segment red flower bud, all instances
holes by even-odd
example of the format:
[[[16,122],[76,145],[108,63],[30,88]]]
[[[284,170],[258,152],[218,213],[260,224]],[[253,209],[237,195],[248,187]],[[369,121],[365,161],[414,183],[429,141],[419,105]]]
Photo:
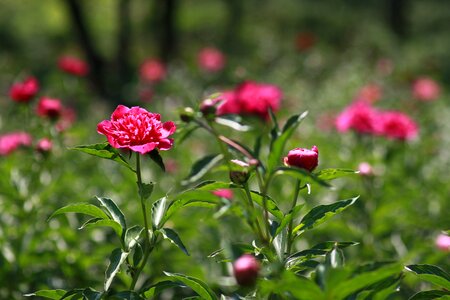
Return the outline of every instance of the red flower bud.
[[[36,150],[41,153],[46,153],[51,151],[53,147],[53,145],[52,141],[47,138],[43,138],[39,140],[36,146]]]
[[[76,76],[82,77],[87,75],[89,71],[89,65],[84,61],[76,57],[68,56],[64,56],[59,58],[58,62],[58,66],[60,70],[66,73]]]
[[[233,267],[234,275],[238,284],[244,286],[250,286],[254,285],[257,279],[260,268],[259,263],[254,256],[248,254],[244,254],[234,262]]]
[[[296,148],[288,152],[288,156],[285,157],[284,160],[285,165],[292,166],[305,169],[311,172],[317,167],[318,163],[318,148],[314,145],[311,150],[303,148]]]
[[[60,100],[47,97],[43,97],[39,100],[37,108],[37,114],[42,117],[48,117],[54,119],[58,118],[61,114],[63,109],[63,107]]]
[[[39,85],[37,80],[33,77],[28,77],[25,81],[16,83],[12,85],[9,91],[10,96],[14,101],[19,102],[29,102],[37,93],[39,89]]]

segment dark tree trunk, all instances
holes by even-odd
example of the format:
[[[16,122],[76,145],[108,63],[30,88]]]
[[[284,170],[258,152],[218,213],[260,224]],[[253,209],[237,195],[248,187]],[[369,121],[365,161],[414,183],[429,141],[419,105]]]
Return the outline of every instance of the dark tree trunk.
[[[118,21],[117,44],[116,60],[117,68],[117,79],[119,84],[125,83],[131,76],[131,68],[129,60],[129,51],[131,42],[131,38],[130,34],[131,30],[130,15],[130,5],[131,1],[127,0],[119,0],[117,10]]]
[[[390,26],[392,30],[398,37],[402,38],[406,37],[407,33],[408,20],[407,19],[407,5],[408,0],[387,0],[387,15]]]
[[[232,53],[239,54],[242,49],[241,32],[244,4],[242,0],[226,0],[224,1],[228,8],[228,19],[223,44],[223,49],[228,53]]]
[[[165,62],[167,62],[176,56],[177,40],[176,17],[177,10],[178,4],[177,0],[158,0],[160,3],[160,7],[159,5],[161,15],[160,30],[160,58]]]

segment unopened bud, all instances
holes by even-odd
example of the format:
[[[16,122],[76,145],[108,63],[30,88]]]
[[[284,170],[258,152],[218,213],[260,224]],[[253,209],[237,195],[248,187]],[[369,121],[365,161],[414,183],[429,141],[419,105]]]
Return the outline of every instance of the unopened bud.
[[[234,262],[233,267],[234,275],[238,284],[244,286],[250,286],[254,285],[257,279],[260,268],[259,263],[253,255],[245,254],[239,258]]]
[[[191,107],[185,107],[180,113],[180,119],[184,122],[188,123],[193,120],[195,112],[194,111]]]
[[[241,185],[246,183],[248,181],[249,177],[249,176],[248,172],[244,171],[230,171],[229,175],[230,179],[233,183]]]
[[[205,117],[208,118],[215,117],[216,112],[217,110],[216,105],[218,101],[217,100],[209,99],[205,99],[200,105],[200,110]]]

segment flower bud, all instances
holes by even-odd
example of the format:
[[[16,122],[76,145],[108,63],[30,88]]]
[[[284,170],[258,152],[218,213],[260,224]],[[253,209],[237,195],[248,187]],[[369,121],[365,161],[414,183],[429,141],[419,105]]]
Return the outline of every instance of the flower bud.
[[[47,117],[51,119],[56,119],[61,115],[63,108],[63,107],[60,100],[47,97],[43,97],[39,100],[37,108],[37,115],[41,116],[42,117]]]
[[[367,162],[363,162],[359,164],[358,169],[360,175],[365,176],[369,176],[373,175],[373,170],[372,166],[368,163]]]
[[[181,111],[180,115],[180,119],[184,122],[188,123],[193,120],[195,112],[194,111],[191,107],[186,107]]]
[[[47,138],[42,138],[44,139],[39,140],[36,146],[36,150],[41,153],[47,153],[51,151],[53,147],[53,145],[52,141]]]
[[[259,263],[254,256],[248,254],[244,254],[234,262],[233,267],[234,275],[238,284],[242,286],[250,286],[254,285],[257,279],[260,267]]]
[[[247,182],[249,177],[249,176],[248,172],[244,171],[230,171],[229,176],[231,181],[236,184],[241,185]]]
[[[303,148],[296,148],[289,151],[287,156],[284,159],[284,165],[291,166],[305,169],[311,172],[317,167],[318,163],[318,148],[314,145],[311,150]]]
[[[450,236],[448,236],[444,234],[440,234],[436,239],[435,244],[437,248],[445,252],[450,252]]]
[[[217,100],[209,99],[205,99],[200,105],[200,110],[205,118],[214,118],[217,110],[216,106],[218,102]]]

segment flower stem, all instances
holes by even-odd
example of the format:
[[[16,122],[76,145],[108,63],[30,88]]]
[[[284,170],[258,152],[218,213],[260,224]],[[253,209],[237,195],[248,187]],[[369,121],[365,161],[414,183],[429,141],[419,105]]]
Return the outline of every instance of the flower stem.
[[[248,184],[249,183],[244,183],[243,186],[249,203],[250,223],[254,225],[256,232],[262,243],[266,243],[267,239],[265,235],[264,235],[260,225],[258,217],[256,213],[251,194]]]
[[[296,179],[295,187],[295,191],[294,191],[292,203],[290,211],[291,215],[291,217],[288,225],[287,250],[287,255],[290,255],[293,241],[292,232],[293,228],[294,212],[294,208],[296,207],[297,203],[298,195],[301,189],[300,187],[301,181],[298,179]]]

